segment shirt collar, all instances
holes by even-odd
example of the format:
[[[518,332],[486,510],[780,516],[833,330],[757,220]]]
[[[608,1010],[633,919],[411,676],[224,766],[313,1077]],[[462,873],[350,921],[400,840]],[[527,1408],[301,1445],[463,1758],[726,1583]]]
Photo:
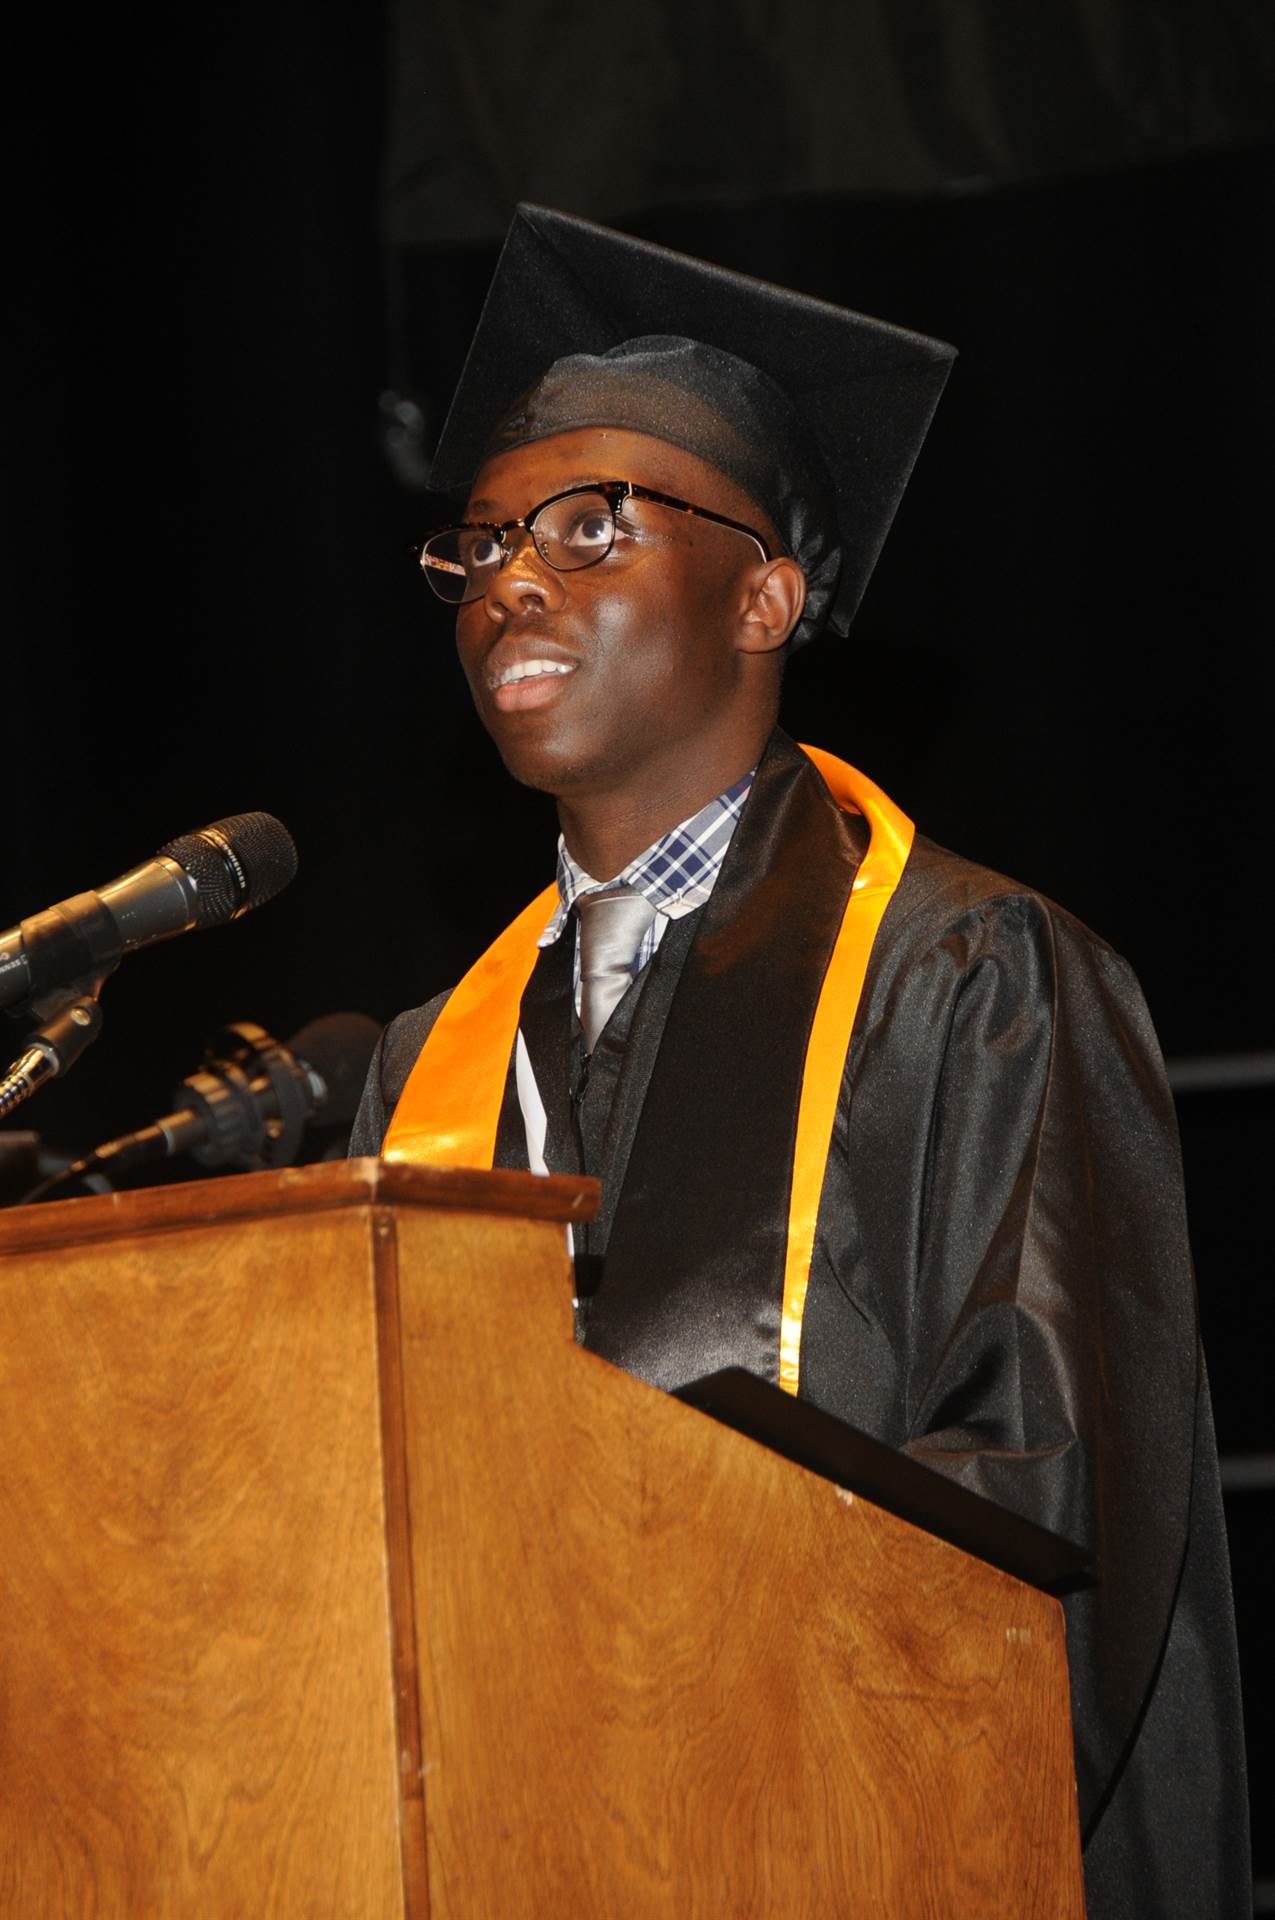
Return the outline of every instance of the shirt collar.
[[[563,840],[559,838],[557,877],[559,902],[538,943],[542,947],[553,944],[562,932],[576,899],[584,893],[624,883],[643,895],[653,907],[670,919],[677,919],[703,905],[711,893],[756,772],[754,768],[688,819],[667,832],[626,866],[612,881],[602,882],[593,878],[572,858]]]

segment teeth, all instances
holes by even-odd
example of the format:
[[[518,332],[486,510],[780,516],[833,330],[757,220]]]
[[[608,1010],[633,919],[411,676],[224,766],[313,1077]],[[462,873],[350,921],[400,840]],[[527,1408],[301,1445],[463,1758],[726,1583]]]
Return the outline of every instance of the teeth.
[[[570,664],[543,659],[532,659],[526,661],[516,662],[501,671],[492,684],[498,688],[516,681],[546,674],[567,674],[575,669]]]

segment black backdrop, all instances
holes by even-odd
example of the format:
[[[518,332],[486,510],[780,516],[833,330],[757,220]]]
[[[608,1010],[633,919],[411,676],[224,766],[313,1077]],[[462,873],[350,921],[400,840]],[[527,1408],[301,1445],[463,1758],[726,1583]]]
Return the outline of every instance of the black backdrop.
[[[152,1118],[223,1019],[256,1018],[284,1036],[321,1012],[356,1006],[382,1018],[444,986],[551,870],[552,813],[508,784],[466,707],[446,627],[402,557],[428,506],[395,484],[376,440],[376,398],[388,366],[384,259],[374,226],[384,55],[376,14],[341,8],[303,22],[282,8],[168,29],[100,91],[82,74],[72,141],[39,101],[16,104],[27,224],[13,330],[4,674],[8,789],[0,925],[114,874],[181,830],[248,807],[277,811],[298,838],[302,871],[288,894],[240,925],[135,957],[106,988],[107,1033],[73,1075],[18,1116],[68,1147]],[[935,838],[1042,886],[1107,935],[1136,964],[1170,1055],[1269,1047],[1270,647],[1271,151],[1252,149],[976,197],[749,205],[632,218],[633,230],[954,340],[963,353],[850,644],[799,659],[787,686],[787,725],[870,771]],[[1271,1264],[1261,1149],[1275,1105],[1269,1088],[1237,1098],[1198,1094],[1182,1103],[1205,1321],[1225,1447],[1270,1449]],[[494,252],[475,246],[394,256],[407,375],[438,421]],[[1269,1730],[1256,1708],[1257,1624],[1269,1601],[1268,1520],[1248,1496],[1233,1508],[1242,1623],[1250,1622],[1253,1760],[1269,1768]]]

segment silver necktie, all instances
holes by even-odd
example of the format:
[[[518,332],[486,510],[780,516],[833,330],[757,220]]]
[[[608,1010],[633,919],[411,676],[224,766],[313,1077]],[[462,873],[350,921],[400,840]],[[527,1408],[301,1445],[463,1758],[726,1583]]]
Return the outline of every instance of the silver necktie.
[[[639,894],[626,885],[581,894],[576,903],[580,933],[580,1009],[587,1050],[591,1053],[612,1012],[633,980],[633,962],[643,937],[655,919],[655,909]]]

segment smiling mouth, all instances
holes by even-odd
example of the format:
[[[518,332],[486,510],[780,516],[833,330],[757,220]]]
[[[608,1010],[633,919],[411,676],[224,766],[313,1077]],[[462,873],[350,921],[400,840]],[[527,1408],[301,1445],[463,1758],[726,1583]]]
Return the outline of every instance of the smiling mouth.
[[[489,687],[494,691],[516,682],[533,679],[548,675],[562,676],[575,671],[574,665],[546,659],[532,659],[512,663],[488,680]]]

